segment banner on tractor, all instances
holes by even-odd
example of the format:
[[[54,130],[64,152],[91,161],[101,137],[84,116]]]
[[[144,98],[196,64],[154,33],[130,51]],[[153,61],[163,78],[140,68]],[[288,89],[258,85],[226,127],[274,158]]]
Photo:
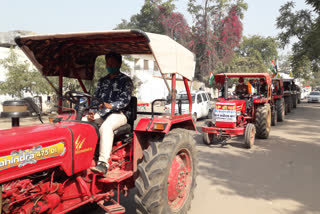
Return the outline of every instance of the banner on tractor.
[[[216,107],[214,113],[215,111],[215,117],[217,122],[236,122],[236,107],[235,103],[216,103]]]

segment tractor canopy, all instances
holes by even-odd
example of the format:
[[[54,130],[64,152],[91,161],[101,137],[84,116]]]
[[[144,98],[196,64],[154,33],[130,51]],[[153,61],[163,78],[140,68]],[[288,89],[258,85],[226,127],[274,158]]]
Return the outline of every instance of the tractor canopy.
[[[266,73],[220,73],[222,74],[217,74],[214,76],[216,83],[218,83],[223,84],[225,80],[225,77],[232,78],[240,77],[247,78],[264,78],[266,80],[266,84],[269,85],[271,85],[272,81],[270,75]]]
[[[193,53],[167,36],[150,33],[146,33],[140,30],[113,30],[115,31],[73,33],[59,34],[39,35],[16,37],[15,41],[41,73],[45,76],[60,76],[85,80],[92,80],[94,76],[95,61],[98,56],[106,54],[112,51],[124,55],[139,55],[144,56],[148,55],[155,60],[162,74],[178,74],[190,80],[193,80],[195,65],[195,58]]]

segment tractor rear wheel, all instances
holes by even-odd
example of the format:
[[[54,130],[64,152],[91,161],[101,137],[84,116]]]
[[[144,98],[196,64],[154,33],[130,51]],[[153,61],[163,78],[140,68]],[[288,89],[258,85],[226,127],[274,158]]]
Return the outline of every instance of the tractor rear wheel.
[[[263,105],[262,105],[257,108],[255,121],[256,131],[256,136],[259,138],[263,139],[267,139],[269,135],[271,126],[271,111],[270,104],[265,104]]]
[[[255,124],[250,123],[248,124],[247,125],[245,130],[244,139],[246,148],[250,149],[251,148],[253,147],[255,139],[256,129],[254,125]]]
[[[167,134],[162,140],[151,140],[150,145],[147,149],[143,151],[143,160],[138,166],[139,175],[135,182],[137,193],[135,196],[135,200],[137,204],[137,214],[185,214],[190,208],[190,203],[194,196],[194,190],[196,186],[197,162],[195,142],[189,130],[181,129],[174,129]]]
[[[285,105],[283,97],[282,99],[276,101],[277,116],[277,120],[280,122],[284,121],[285,115]]]

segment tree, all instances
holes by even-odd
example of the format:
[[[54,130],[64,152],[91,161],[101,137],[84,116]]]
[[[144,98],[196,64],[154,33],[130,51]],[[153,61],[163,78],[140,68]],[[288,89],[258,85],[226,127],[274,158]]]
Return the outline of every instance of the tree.
[[[316,14],[313,15],[312,11],[305,9],[306,10],[293,11],[295,5],[293,1],[285,3],[280,9],[280,15],[277,19],[277,28],[281,29],[282,31],[278,36],[281,45],[284,47],[289,44],[292,38],[296,38],[298,41],[293,44],[292,49],[291,66],[293,73],[296,77],[304,77],[308,78],[308,73],[316,72],[320,71],[320,37],[319,39],[320,31],[320,8],[318,0],[307,0],[306,2],[313,7]],[[305,71],[302,67],[308,67],[311,62],[311,67],[309,71]]]
[[[165,31],[162,25],[159,21],[160,11],[159,6],[169,14],[175,9],[175,5],[173,4],[173,0],[169,0],[164,2],[161,0],[145,0],[145,2],[140,11],[141,12],[132,16],[131,15],[130,21],[125,20],[123,19],[121,23],[117,25],[115,29],[139,29],[146,32],[158,33],[159,34],[164,34]]]
[[[7,94],[12,96],[22,98],[25,92],[29,92],[32,95],[49,94],[53,91],[39,72],[38,72],[33,68],[31,66],[28,62],[23,62],[19,61],[18,56],[14,49],[11,47],[8,57],[4,59],[0,60],[0,64],[8,71],[6,74],[6,81],[1,83],[0,84],[0,94]]]
[[[278,47],[278,43],[275,38],[269,36],[265,37],[257,35],[252,35],[254,36],[248,37],[244,36],[242,41],[239,47],[236,52],[241,56],[244,57],[251,56],[255,56],[259,54],[263,62],[266,67],[269,67],[272,59],[273,61],[275,57],[278,57],[278,53],[277,49]]]
[[[235,53],[230,63],[226,63],[220,62],[215,70],[216,73],[226,73],[230,72],[233,73],[237,72],[252,73],[264,73],[268,72],[269,65],[274,58],[278,56],[277,48],[278,44],[275,38],[269,37],[264,37],[256,35],[252,35],[254,36],[248,37],[244,36],[242,42],[238,45],[240,46],[235,49]]]
[[[159,17],[159,22],[161,23],[162,27],[164,30],[164,34],[167,35],[179,43],[186,47],[188,47],[189,44],[191,39],[191,30],[186,20],[182,14],[178,12],[171,12],[166,8],[160,5],[158,7],[160,12]]]
[[[242,24],[240,20],[243,16],[243,10],[247,10],[247,4],[242,0],[237,1],[229,0],[205,0],[204,4],[197,4],[196,0],[189,0],[188,6],[188,10],[193,17],[194,23],[192,30],[192,40],[190,47],[196,55],[197,64],[196,69],[196,79],[203,80],[207,79],[210,73],[211,72],[216,69],[219,63],[227,63],[231,61],[235,47],[239,45],[242,34]]]

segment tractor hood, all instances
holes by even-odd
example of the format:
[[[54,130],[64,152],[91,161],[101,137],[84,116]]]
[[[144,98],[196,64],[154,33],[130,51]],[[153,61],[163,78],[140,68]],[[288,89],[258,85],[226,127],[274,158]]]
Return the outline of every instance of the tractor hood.
[[[35,126],[21,127],[17,127],[0,131],[0,183],[48,169],[56,167],[61,167],[65,172],[69,176],[81,170],[90,166],[95,148],[98,138],[97,132],[93,126],[87,123],[73,122],[65,122],[67,123],[53,124],[48,124]],[[84,157],[87,155],[87,159]]]

